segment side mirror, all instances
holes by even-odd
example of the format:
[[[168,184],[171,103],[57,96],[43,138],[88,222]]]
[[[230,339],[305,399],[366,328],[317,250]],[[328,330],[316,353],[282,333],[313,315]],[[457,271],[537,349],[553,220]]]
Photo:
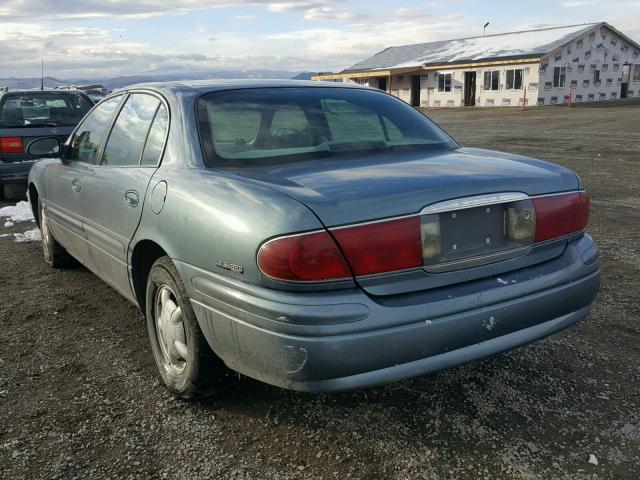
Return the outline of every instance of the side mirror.
[[[45,138],[40,138],[33,141],[27,146],[27,153],[32,156],[37,157],[56,157],[60,155],[62,148],[59,140],[54,137],[43,137]]]

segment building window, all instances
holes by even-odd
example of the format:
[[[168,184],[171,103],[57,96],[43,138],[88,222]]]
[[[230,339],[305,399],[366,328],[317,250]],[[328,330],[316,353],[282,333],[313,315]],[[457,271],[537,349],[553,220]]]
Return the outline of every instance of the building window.
[[[600,75],[600,70],[595,70],[594,72],[594,76],[593,81],[594,79],[594,84],[600,83],[601,82]]]
[[[566,79],[566,67],[554,67],[554,75],[553,86],[556,87],[565,87]]]
[[[451,92],[452,75],[450,73],[448,74],[439,74],[438,77],[438,91],[441,92]]]
[[[493,71],[484,71],[484,90],[495,90],[495,91],[499,90],[500,71],[497,70]]]
[[[523,69],[514,69],[512,70],[506,70],[506,89],[514,90],[518,90],[522,89]]]

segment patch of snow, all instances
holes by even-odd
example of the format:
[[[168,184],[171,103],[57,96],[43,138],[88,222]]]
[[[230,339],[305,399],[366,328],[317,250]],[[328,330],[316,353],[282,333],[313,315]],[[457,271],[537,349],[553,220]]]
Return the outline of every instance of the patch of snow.
[[[0,208],[0,218],[6,218],[10,222],[21,222],[25,221],[34,220],[33,212],[29,203],[25,201],[21,201],[16,204],[17,205]]]
[[[589,463],[594,465],[598,465],[599,463],[597,458],[594,454],[590,454],[589,457]]]
[[[505,285],[506,285],[510,282],[504,280],[499,277],[496,278],[498,279],[496,279],[498,283]]]
[[[4,227],[10,227],[14,226],[14,223],[10,221],[6,221],[4,224]]]
[[[38,228],[26,231],[23,233],[15,233],[14,238],[16,242],[40,241],[41,241],[41,233]]]

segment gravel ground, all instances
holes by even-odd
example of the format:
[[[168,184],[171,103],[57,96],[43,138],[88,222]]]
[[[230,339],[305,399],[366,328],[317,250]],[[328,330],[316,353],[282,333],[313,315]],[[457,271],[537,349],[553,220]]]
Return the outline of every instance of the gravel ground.
[[[545,108],[521,112],[513,110],[435,110],[431,116],[463,144],[526,154],[561,163],[579,172],[593,196],[592,232],[602,250],[603,286],[588,320],[564,332],[516,351],[434,375],[355,393],[316,395],[289,392],[244,378],[230,377],[215,398],[192,404],[174,400],[158,382],[141,313],[82,267],[54,272],[43,264],[39,241],[16,243],[11,235],[0,240],[0,478],[42,478],[299,479],[500,479],[638,479],[640,468],[640,104],[621,107]],[[0,234],[23,232],[34,227],[30,222],[1,227]]]

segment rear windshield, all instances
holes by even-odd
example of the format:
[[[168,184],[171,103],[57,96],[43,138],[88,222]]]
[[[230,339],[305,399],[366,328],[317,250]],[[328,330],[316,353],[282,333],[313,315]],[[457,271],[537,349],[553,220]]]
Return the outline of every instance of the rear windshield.
[[[83,117],[92,105],[85,95],[75,92],[56,92],[48,93],[34,91],[26,93],[7,93],[0,99],[0,127],[75,126]]]
[[[263,88],[216,92],[204,95],[198,101],[198,120],[205,155],[209,164],[238,164],[283,159],[292,160],[314,156],[335,156],[391,150],[432,150],[456,147],[455,142],[426,117],[406,104],[388,95],[374,90],[323,87],[287,88]]]

